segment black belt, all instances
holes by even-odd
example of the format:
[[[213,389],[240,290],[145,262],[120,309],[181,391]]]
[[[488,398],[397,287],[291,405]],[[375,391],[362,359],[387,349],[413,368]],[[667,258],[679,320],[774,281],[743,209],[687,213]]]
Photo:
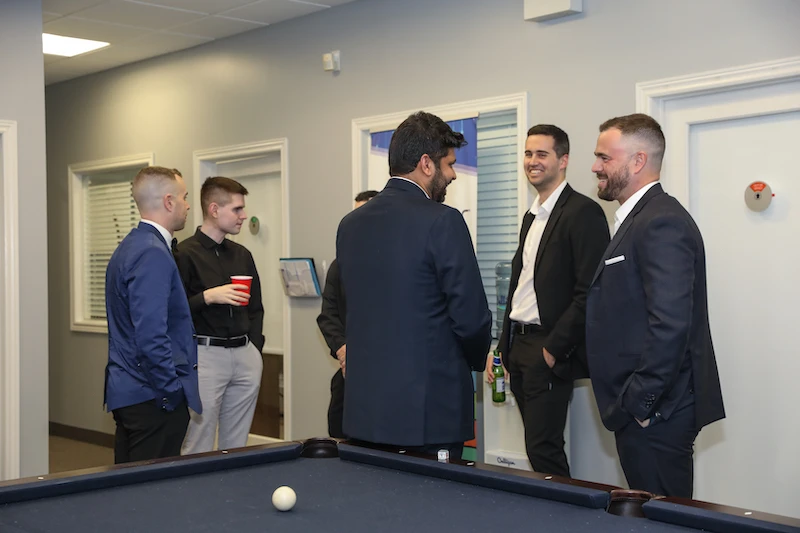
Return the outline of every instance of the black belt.
[[[236,337],[226,338],[203,336],[196,336],[199,346],[211,346],[229,348],[241,347],[247,345],[249,341],[248,335],[244,335]]]
[[[514,322],[512,326],[512,332],[517,335],[523,335],[536,333],[545,331],[541,325],[535,324],[526,324],[522,323]]]

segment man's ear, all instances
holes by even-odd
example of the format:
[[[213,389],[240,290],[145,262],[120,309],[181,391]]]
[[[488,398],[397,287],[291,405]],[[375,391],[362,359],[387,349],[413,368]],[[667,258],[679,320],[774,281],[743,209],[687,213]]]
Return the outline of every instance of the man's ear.
[[[642,171],[645,167],[648,160],[648,156],[644,151],[640,151],[633,155],[632,162],[634,164],[633,173],[637,174]]]
[[[432,159],[428,154],[423,154],[418,165],[418,166],[427,177],[433,177],[436,173],[436,165]]]

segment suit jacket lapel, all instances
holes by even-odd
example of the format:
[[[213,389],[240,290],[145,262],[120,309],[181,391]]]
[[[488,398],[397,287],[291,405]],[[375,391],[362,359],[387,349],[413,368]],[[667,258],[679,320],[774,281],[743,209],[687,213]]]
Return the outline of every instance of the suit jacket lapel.
[[[528,211],[524,216],[520,236],[519,249],[521,252],[524,248],[524,244],[531,226],[534,220],[534,215]]]
[[[536,255],[534,266],[534,280],[546,245],[552,234],[563,211],[563,206],[567,201],[572,192],[571,187],[567,184],[561,194],[553,209],[553,211],[549,216],[543,233],[540,242]]]
[[[622,241],[625,235],[633,223],[635,217],[654,196],[664,193],[661,184],[656,184],[639,200],[634,208],[625,219],[622,224],[613,237],[606,250],[598,266],[592,281],[593,285],[604,268],[606,260],[610,258]]]
[[[510,279],[512,290],[516,290],[523,265],[523,257],[526,238],[535,216],[528,211],[524,216],[520,233],[520,239],[518,248],[512,260],[512,279]],[[510,299],[507,303],[507,308],[511,308],[511,302]]]

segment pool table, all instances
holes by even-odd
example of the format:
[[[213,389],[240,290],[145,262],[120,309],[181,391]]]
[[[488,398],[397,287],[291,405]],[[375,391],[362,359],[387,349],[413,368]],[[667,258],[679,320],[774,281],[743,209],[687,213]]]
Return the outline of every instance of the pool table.
[[[465,461],[443,462],[405,452],[343,443],[328,439],[312,439],[302,442],[290,442],[24,479],[0,483],[0,533],[177,532],[241,533],[330,531],[335,532],[477,532],[670,533],[697,531],[738,532],[799,532],[800,520],[721,507],[690,500],[653,499],[646,493]],[[280,485],[290,485],[298,495],[294,509],[283,513],[272,507],[271,494]]]

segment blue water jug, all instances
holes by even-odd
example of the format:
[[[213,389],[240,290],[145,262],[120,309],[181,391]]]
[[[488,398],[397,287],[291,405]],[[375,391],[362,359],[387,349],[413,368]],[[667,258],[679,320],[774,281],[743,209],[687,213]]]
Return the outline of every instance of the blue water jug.
[[[502,330],[502,325],[506,310],[507,300],[510,284],[512,266],[512,262],[501,262],[496,265],[495,271],[496,275],[497,309],[496,316],[497,336]]]

